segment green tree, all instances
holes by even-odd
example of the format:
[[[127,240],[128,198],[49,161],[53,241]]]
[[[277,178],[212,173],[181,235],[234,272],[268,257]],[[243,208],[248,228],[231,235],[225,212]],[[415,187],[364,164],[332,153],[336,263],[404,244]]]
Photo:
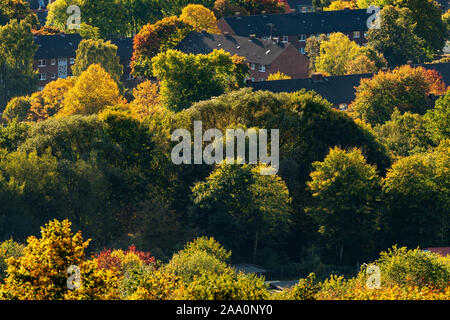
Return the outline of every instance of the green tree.
[[[39,22],[37,17],[30,9],[29,2],[22,0],[0,0],[0,26],[5,25],[12,20],[17,20],[22,21],[22,20],[30,24],[34,29],[38,29]]]
[[[20,121],[24,121],[26,120],[31,107],[31,100],[29,96],[25,96],[27,97],[16,97],[10,100],[10,101],[7,105],[1,117],[9,122],[17,118],[19,122]]]
[[[187,54],[174,50],[169,50],[158,55],[152,60],[153,72],[160,82],[160,94],[162,103],[165,107],[174,111],[178,111],[190,107],[192,103],[208,99],[234,89],[238,88],[244,84],[244,80],[247,73],[247,69],[242,58],[236,56],[232,56],[228,53],[222,50],[215,50],[209,54],[198,54],[200,55]]]
[[[381,181],[376,168],[368,164],[360,150],[356,149],[347,152],[336,147],[331,150],[323,162],[317,162],[313,164],[315,171],[311,173],[311,180],[307,185],[313,196],[313,200],[306,210],[317,222],[319,227],[318,231],[324,239],[327,247],[333,254],[335,262],[348,264],[355,263],[361,257],[370,253],[372,238],[376,229],[375,223],[378,209],[377,201],[381,188]]]
[[[220,164],[205,181],[197,183],[192,189],[193,206],[190,211],[191,220],[209,235],[213,236],[221,242],[232,248],[238,248],[245,245],[253,239],[253,257],[255,259],[259,242],[269,235],[279,233],[288,230],[291,209],[290,205],[291,201],[286,185],[278,176],[265,176],[260,174],[261,166],[254,167],[247,165],[235,165]]]
[[[419,153],[426,152],[435,145],[434,144],[426,128],[426,120],[420,115],[407,112],[402,115],[396,110],[392,115],[391,119],[382,125],[374,126],[374,132],[380,142],[387,146],[387,148],[391,153],[394,158],[403,157]]]
[[[123,71],[123,67],[120,63],[120,59],[117,53],[117,47],[109,41],[105,41],[101,40],[85,40],[81,41],[76,52],[76,58],[75,63],[72,68],[73,72],[73,75],[77,77],[87,70],[90,65],[95,64],[99,65],[119,84]]]
[[[21,96],[31,94],[35,89],[37,81],[37,74],[33,67],[34,55],[37,49],[31,31],[30,25],[23,21],[12,20],[10,23],[0,28],[0,110],[4,109],[9,100],[13,97]]]
[[[434,109],[428,110],[425,116],[426,121],[426,125],[434,141],[438,142],[442,141],[446,139],[450,139],[450,90],[447,90],[446,94],[439,99],[436,103]]]
[[[391,67],[395,67],[406,63],[410,60],[414,62],[423,62],[425,59],[424,41],[414,33],[416,25],[411,12],[408,8],[398,8],[391,6],[387,6],[382,9],[380,13],[381,19],[380,28],[373,28],[368,31],[368,45],[383,54]]]

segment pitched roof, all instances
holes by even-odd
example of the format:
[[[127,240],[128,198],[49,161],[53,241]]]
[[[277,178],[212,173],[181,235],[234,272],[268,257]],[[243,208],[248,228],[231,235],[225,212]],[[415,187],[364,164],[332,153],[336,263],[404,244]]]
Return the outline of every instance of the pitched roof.
[[[211,34],[207,33],[191,32],[177,45],[175,49],[179,50],[186,53],[199,54],[209,54],[215,49],[222,49],[233,55],[236,54],[246,58],[248,62],[269,65],[287,48],[289,44],[277,43],[271,40],[252,39],[248,37],[243,37],[219,34]]]
[[[314,91],[335,105],[338,105],[344,103],[348,104],[354,100],[355,96],[355,87],[359,86],[361,78],[369,78],[373,76],[372,74],[361,74],[357,75],[333,76],[324,77],[320,80],[314,80],[311,78],[270,81],[256,82],[250,84],[256,90],[267,90],[275,93],[286,92],[295,92],[305,88],[308,91]]]
[[[60,57],[75,57],[78,46],[82,39],[79,34],[59,34],[57,35],[39,35],[34,37],[36,43],[39,47],[35,55],[35,59],[54,59]],[[118,47],[118,54],[121,61],[126,60],[130,60],[133,52],[133,38],[118,38],[109,40]]]
[[[247,36],[254,34],[258,37],[267,37],[271,36],[271,24],[272,26],[272,36],[283,36],[305,34],[312,34],[338,32],[367,31],[367,21],[370,15],[365,9],[359,9],[357,10],[321,11],[305,13],[287,14],[253,15],[255,16],[235,16],[221,18],[229,25],[236,35],[241,36]]]
[[[75,52],[78,46],[82,39],[79,34],[60,34],[56,35],[39,35],[34,37],[36,43],[39,47],[35,55],[35,59],[52,59],[60,57],[75,57]]]
[[[256,90],[266,90],[277,93],[282,92],[295,92],[305,88],[308,91],[312,90],[319,94],[326,99],[335,105],[343,103],[349,103],[353,101],[355,97],[355,88],[359,85],[361,78],[371,78],[374,74],[360,74],[358,75],[330,76],[321,78],[323,80],[314,80],[311,78],[270,81],[256,82],[249,84]],[[450,63],[437,63],[433,64],[423,64],[422,66],[427,69],[434,69],[441,74],[444,82],[448,86],[450,86]]]
[[[295,9],[297,10],[298,6],[302,6],[300,5],[307,6],[312,6],[312,0],[286,0],[286,1],[289,5],[290,8]]]

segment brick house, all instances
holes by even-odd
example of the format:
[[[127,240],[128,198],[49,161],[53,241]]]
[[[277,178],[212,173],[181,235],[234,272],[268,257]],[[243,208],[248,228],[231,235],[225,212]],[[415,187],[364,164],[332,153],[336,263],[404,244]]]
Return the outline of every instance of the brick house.
[[[82,39],[79,34],[60,34],[56,35],[42,35],[34,36],[34,42],[38,45],[38,49],[35,55],[33,67],[39,72],[38,77],[38,89],[41,91],[46,84],[59,78],[66,78],[72,76],[72,67],[75,62],[76,52],[78,46]],[[109,40],[118,47],[118,54],[124,71],[121,81],[127,86],[131,85],[134,81],[130,74],[131,69],[130,65],[133,48],[133,38],[124,38],[122,39],[115,39]]]
[[[350,10],[349,9],[337,11],[326,11],[318,10],[314,12],[301,13],[260,15],[250,16],[243,16],[223,17],[218,22],[218,26],[222,33],[229,33],[230,35],[247,37],[253,35],[258,38],[265,39],[271,39],[283,43],[291,43],[295,47],[303,54],[305,53],[306,39],[312,36],[318,36],[321,34],[329,34],[333,32],[341,32],[345,34],[353,41],[359,44],[364,44],[366,41],[366,35],[368,30],[367,21],[371,14],[366,13],[366,9]]]
[[[314,12],[314,8],[313,5],[312,0],[281,0],[285,5],[285,12],[288,13],[292,13],[296,12],[301,13]]]
[[[226,34],[211,34],[204,32],[192,32],[185,37],[175,49],[179,50],[185,53],[200,54],[209,54],[215,49],[222,49],[232,55],[237,55],[245,57],[250,68],[251,75],[248,80],[255,81],[265,81],[269,75],[273,73],[281,72],[293,78],[300,78],[308,76],[308,59],[298,51],[295,47],[288,43],[277,43],[272,40],[264,40],[251,37],[245,37],[233,36]]]

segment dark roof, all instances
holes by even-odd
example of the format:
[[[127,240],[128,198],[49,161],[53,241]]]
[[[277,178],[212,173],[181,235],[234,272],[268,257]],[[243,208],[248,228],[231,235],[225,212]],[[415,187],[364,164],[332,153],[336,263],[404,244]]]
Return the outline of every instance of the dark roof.
[[[354,100],[355,96],[355,87],[359,86],[361,78],[369,78],[373,76],[372,74],[362,74],[358,75],[332,76],[324,77],[320,80],[314,80],[311,78],[270,81],[256,82],[251,83],[251,86],[256,90],[267,90],[275,93],[286,92],[295,92],[305,88],[308,91],[314,91],[335,105],[338,105],[344,103],[348,104]]]
[[[27,0],[27,1],[30,5],[30,9],[35,10],[39,9],[40,8],[45,9],[47,6],[49,2],[49,0]]]
[[[242,272],[246,274],[263,274],[267,272],[267,270],[259,266],[251,264],[246,263],[243,263],[235,265],[232,267],[238,272]]]
[[[60,34],[58,35],[40,35],[34,37],[36,43],[39,47],[35,55],[35,59],[52,59],[60,57],[75,57],[78,46],[82,39],[79,34]],[[133,38],[119,38],[109,40],[118,47],[118,54],[121,61],[126,60],[130,60],[133,52]]]
[[[118,47],[118,51],[117,51],[121,61],[126,60],[131,60],[133,52],[133,38],[129,37],[131,38],[121,38],[111,39],[110,41]]]
[[[304,13],[288,14],[277,14],[263,15],[223,17],[237,36],[247,36],[254,34],[258,37],[269,37],[271,33],[270,23],[273,26],[272,31],[272,36],[283,36],[305,34],[312,34],[338,32],[365,31],[368,30],[367,25],[367,20],[370,15],[365,9],[360,9],[356,10],[324,11]]]
[[[443,80],[447,87],[450,86],[450,63],[435,63],[433,64],[423,64],[422,66],[427,69],[434,69],[439,72],[442,76]]]
[[[319,81],[311,78],[256,82],[250,83],[250,85],[256,90],[267,90],[275,93],[284,92],[295,92],[305,88],[308,91],[314,91],[335,105],[338,105],[342,103],[349,103],[353,101],[355,97],[355,87],[359,86],[361,78],[369,78],[373,76],[373,74],[362,74],[358,75],[331,76],[324,77]],[[434,69],[440,73],[446,86],[450,86],[450,63],[436,63],[434,64],[423,64],[422,66],[427,69]]]
[[[219,34],[215,34],[192,32],[191,31],[175,49],[179,50],[186,53],[199,54],[209,54],[215,49],[222,49],[233,55],[236,54],[246,58],[248,62],[270,65],[287,47],[287,44],[277,43],[271,40],[252,39],[248,37],[243,37]]]
[[[296,11],[299,6],[312,6],[312,0],[286,0],[286,1],[292,9],[296,9]]]
[[[78,46],[82,39],[79,34],[60,34],[56,35],[39,35],[34,37],[36,43],[39,47],[35,55],[35,59],[52,59],[60,57],[75,57],[75,52]]]

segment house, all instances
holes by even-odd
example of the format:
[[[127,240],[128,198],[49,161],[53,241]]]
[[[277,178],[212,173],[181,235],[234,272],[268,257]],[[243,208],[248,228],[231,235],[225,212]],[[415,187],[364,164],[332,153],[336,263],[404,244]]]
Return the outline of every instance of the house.
[[[34,58],[34,69],[38,71],[38,89],[41,91],[46,84],[59,78],[66,78],[72,76],[72,67],[75,63],[76,51],[82,39],[79,34],[59,34],[55,35],[40,35],[34,36],[34,40],[38,47],[37,51]],[[120,61],[123,66],[124,73],[122,77],[122,82],[127,86],[132,85],[134,80],[130,75],[131,70],[130,65],[133,48],[133,38],[125,38],[121,39],[115,39],[109,40],[118,47],[118,53]]]
[[[293,78],[303,78],[308,76],[308,61],[307,57],[301,54],[295,47],[288,43],[278,43],[271,40],[264,40],[253,37],[243,37],[226,34],[212,34],[204,32],[191,32],[174,48],[185,53],[200,54],[208,54],[217,49],[222,49],[232,55],[238,55],[246,58],[249,65],[251,75],[248,79],[254,81],[265,81],[269,75],[273,73],[281,72]]]
[[[241,272],[245,274],[255,274],[259,277],[266,275],[267,271],[267,270],[259,266],[252,264],[245,263],[241,263],[241,264],[234,265],[232,266],[236,271],[237,272]]]
[[[313,0],[281,0],[285,5],[285,12],[288,13],[294,13],[296,12],[301,13],[314,12],[314,7],[312,1]]]
[[[355,99],[356,87],[359,86],[361,79],[373,77],[374,74],[365,74],[334,76],[323,76],[320,74],[313,74],[311,78],[270,81],[259,82],[249,84],[256,90],[267,90],[275,93],[286,92],[295,92],[304,89],[307,91],[314,91],[332,103],[335,108],[342,110],[346,110],[349,104]],[[450,85],[450,63],[436,63],[434,64],[412,65],[415,66],[421,66],[426,69],[438,71],[447,87]]]
[[[285,92],[289,93],[299,91],[303,89],[307,91],[314,91],[319,94],[327,100],[332,103],[334,107],[342,110],[346,110],[348,105],[355,99],[355,89],[363,78],[370,78],[374,74],[345,75],[343,76],[323,76],[320,74],[313,74],[311,78],[270,81],[260,82],[250,84],[256,90],[267,90],[276,93]]]
[[[365,43],[368,29],[367,24],[368,19],[371,15],[364,9],[356,10],[325,11],[319,10],[315,12],[284,14],[270,14],[264,15],[223,17],[218,22],[218,26],[222,33],[227,33],[234,36],[248,37],[252,35],[258,38],[265,39],[271,39],[285,44],[290,43],[296,47],[301,53],[305,54],[306,39],[312,36],[318,36],[322,34],[328,35],[333,32],[341,32],[345,34],[353,41],[359,44]]]

